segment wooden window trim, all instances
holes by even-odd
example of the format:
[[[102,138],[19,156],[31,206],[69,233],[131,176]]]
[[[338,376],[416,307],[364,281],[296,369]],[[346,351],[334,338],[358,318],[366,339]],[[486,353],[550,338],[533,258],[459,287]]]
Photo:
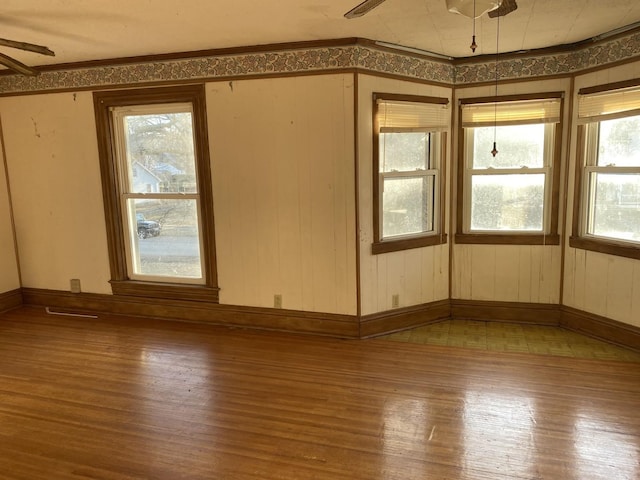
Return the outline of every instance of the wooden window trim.
[[[460,99],[458,113],[458,157],[456,215],[456,232],[454,238],[457,244],[489,244],[512,245],[560,245],[560,237],[558,228],[559,220],[560,184],[564,110],[564,92],[548,92],[539,94],[509,95],[494,97],[481,97]],[[464,233],[464,203],[465,154],[464,129],[460,120],[462,115],[462,106],[467,104],[496,102],[508,102],[541,99],[560,98],[560,122],[556,124],[553,151],[551,179],[549,233],[545,234],[517,233]]]
[[[439,211],[433,215],[439,215],[437,221],[440,233],[431,233],[382,241],[380,237],[380,228],[381,214],[380,210],[379,159],[379,126],[377,118],[377,100],[400,101],[441,105],[446,105],[450,102],[447,98],[426,96],[383,93],[374,93],[372,114],[373,136],[373,216],[374,238],[370,252],[374,255],[444,244],[448,242],[444,224],[446,211],[446,178],[447,132],[441,132],[440,147],[440,157],[438,169],[439,173]]]
[[[581,232],[581,224],[583,212],[586,207],[583,203],[583,170],[586,160],[586,146],[585,148],[587,126],[583,124],[578,125],[575,171],[574,192],[572,227],[572,233],[569,239],[569,247],[585,250],[606,254],[635,259],[640,259],[640,245],[634,245],[620,241],[604,239],[600,237],[596,238],[583,236]],[[594,90],[599,92],[604,90]]]
[[[110,282],[113,294],[139,297],[180,299],[213,302],[219,302],[215,253],[213,202],[206,110],[206,98],[204,84],[105,91],[93,92],[94,104],[107,236],[111,278]],[[194,148],[197,159],[196,165],[200,191],[203,261],[205,268],[205,283],[197,285],[166,282],[150,282],[128,279],[125,249],[125,234],[119,202],[120,191],[113,148],[114,125],[110,111],[111,107],[158,104],[159,103],[190,103],[193,107]]]

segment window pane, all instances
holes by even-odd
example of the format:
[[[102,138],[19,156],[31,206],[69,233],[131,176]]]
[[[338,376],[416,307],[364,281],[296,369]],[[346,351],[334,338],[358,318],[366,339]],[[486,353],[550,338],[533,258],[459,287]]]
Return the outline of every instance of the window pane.
[[[196,201],[191,199],[175,200],[163,200],[129,199],[127,205],[132,221],[130,239],[134,274],[142,275],[180,277],[197,279],[202,277],[200,243],[198,231],[197,208]]]
[[[496,168],[519,168],[523,167],[534,168],[544,168],[545,124],[489,127],[478,127],[472,129],[474,142],[473,157],[473,168],[482,169],[491,167]],[[490,153],[493,149],[494,135],[499,153],[495,157]]]
[[[473,175],[471,181],[471,230],[490,231],[502,231],[506,230],[525,231],[543,231],[543,213],[545,174],[523,174],[521,175]]]
[[[380,172],[403,171],[413,171],[417,169],[428,169],[429,142],[430,134],[422,132],[412,133],[381,133],[379,138],[380,162]]]
[[[139,115],[128,115],[124,117],[129,181],[129,193],[187,192],[194,194],[197,190],[196,185],[195,162],[193,143],[192,117],[190,112],[181,112],[177,113],[163,113]]]
[[[595,235],[627,240],[640,241],[640,174],[614,174],[592,173],[590,185],[592,189],[591,198],[592,211],[590,216],[592,220],[588,228],[588,233]]]
[[[612,165],[619,166],[640,166],[640,116],[604,121],[600,122],[599,141],[599,148],[597,165],[602,166]]]
[[[400,235],[406,235],[433,231],[433,195],[435,183],[434,176],[414,178],[384,178],[383,208],[383,238]]]

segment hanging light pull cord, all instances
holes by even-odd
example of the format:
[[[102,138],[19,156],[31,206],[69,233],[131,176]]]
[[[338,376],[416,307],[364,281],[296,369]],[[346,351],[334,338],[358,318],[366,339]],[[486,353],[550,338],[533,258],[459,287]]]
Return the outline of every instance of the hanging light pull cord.
[[[473,5],[473,27],[472,42],[470,46],[471,49],[474,54],[477,48],[476,37],[475,31],[476,13],[476,0],[474,0]]]
[[[492,156],[494,157],[498,154],[496,138],[497,138],[497,106],[498,84],[498,77],[499,79],[498,70],[499,41],[500,23],[500,18],[498,15],[497,20],[496,50],[495,73],[495,93],[496,101],[494,104],[494,137],[493,148],[491,152]]]

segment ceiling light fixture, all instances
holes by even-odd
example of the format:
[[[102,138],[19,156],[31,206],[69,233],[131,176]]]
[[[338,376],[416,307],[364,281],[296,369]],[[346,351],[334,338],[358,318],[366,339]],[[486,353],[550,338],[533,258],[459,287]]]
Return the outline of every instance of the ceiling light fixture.
[[[503,0],[446,0],[446,4],[448,11],[471,18],[477,18],[490,11],[497,9],[501,4]]]
[[[470,47],[474,54],[478,46],[476,40],[476,19],[488,12],[494,11],[499,8],[504,0],[446,0],[446,4],[448,11],[472,18],[473,24],[472,41]]]

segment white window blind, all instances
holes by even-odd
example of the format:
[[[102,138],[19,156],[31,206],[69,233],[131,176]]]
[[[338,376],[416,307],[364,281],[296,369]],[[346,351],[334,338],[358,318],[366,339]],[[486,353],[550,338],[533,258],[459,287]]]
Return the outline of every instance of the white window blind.
[[[442,103],[428,103],[395,101],[380,99],[378,101],[378,120],[381,133],[391,133],[400,131],[404,132],[411,131],[433,131],[442,130],[448,128],[450,119],[448,104]]]
[[[640,87],[631,87],[633,88],[621,89],[591,94],[580,94],[578,101],[578,117],[580,123],[588,123],[630,116],[640,115]]]
[[[548,98],[542,99],[471,104],[462,104],[462,127],[467,128],[489,126],[504,126],[543,123],[558,123],[560,119],[561,98]]]

